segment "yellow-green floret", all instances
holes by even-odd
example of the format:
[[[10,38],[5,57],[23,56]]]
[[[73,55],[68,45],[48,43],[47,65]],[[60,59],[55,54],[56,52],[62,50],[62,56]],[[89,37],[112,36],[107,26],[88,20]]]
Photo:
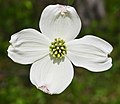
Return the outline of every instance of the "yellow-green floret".
[[[65,56],[67,53],[67,49],[65,43],[65,41],[64,40],[59,38],[55,38],[53,43],[52,41],[51,44],[49,48],[50,52],[50,55],[57,59],[61,59],[61,58],[65,57]]]

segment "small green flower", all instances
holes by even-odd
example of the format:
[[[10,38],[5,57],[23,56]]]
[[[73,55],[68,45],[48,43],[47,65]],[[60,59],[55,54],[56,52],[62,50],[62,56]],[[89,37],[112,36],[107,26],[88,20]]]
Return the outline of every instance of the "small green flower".
[[[51,44],[49,48],[50,51],[50,55],[55,58],[58,59],[64,58],[67,53],[67,49],[65,43],[65,41],[59,38],[55,38],[53,43],[52,41]]]

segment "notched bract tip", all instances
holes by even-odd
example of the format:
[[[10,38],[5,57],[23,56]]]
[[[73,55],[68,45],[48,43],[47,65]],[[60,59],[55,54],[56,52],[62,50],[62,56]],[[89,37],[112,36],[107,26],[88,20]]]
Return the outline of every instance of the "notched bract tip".
[[[67,10],[67,6],[63,5],[59,5],[60,12],[62,16],[65,16],[66,15],[68,11]]]
[[[37,88],[41,90],[44,92],[52,95],[52,92],[51,94],[47,86],[44,85]]]

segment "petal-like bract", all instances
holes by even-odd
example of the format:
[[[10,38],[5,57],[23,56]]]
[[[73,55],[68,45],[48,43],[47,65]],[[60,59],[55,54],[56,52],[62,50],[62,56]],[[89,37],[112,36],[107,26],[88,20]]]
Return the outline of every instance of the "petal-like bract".
[[[91,71],[96,72],[108,70],[112,65],[112,59],[109,57],[108,56],[112,50],[113,49],[111,45],[107,42],[102,39],[99,38],[95,36],[93,36],[87,35],[89,36],[84,36],[84,37],[80,39],[76,39],[71,41],[67,43],[68,52],[67,53],[68,58],[70,59],[75,66],[83,67]]]
[[[47,35],[49,38],[53,40],[55,38],[61,38],[65,40],[66,41],[68,41],[74,39],[78,34],[81,28],[81,21],[76,11],[73,7],[61,5],[50,5],[48,6],[43,10],[40,21],[39,25],[41,30],[43,34]]]
[[[74,72],[73,71],[73,67],[70,61],[66,58],[60,61],[61,62],[53,60],[52,60],[49,55],[43,58],[44,59],[39,60],[34,63],[33,64],[30,71],[30,79],[33,84],[39,89],[47,93],[52,94],[58,94],[65,90],[66,88],[71,82],[72,81]]]
[[[8,49],[8,56],[14,61],[18,63],[25,64],[30,64],[39,59],[49,54],[49,44],[50,44],[49,40],[46,36],[41,34],[41,33],[36,30],[32,29],[25,29],[11,36],[10,44],[11,42],[11,44]]]

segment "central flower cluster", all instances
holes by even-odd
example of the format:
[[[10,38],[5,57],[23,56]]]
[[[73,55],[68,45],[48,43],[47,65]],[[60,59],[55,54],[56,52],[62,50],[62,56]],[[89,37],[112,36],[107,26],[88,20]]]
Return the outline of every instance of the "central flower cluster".
[[[57,59],[61,59],[61,58],[65,57],[65,56],[67,53],[67,49],[65,43],[65,41],[64,40],[59,38],[55,38],[53,43],[52,41],[51,44],[49,48],[50,52],[50,55]]]

